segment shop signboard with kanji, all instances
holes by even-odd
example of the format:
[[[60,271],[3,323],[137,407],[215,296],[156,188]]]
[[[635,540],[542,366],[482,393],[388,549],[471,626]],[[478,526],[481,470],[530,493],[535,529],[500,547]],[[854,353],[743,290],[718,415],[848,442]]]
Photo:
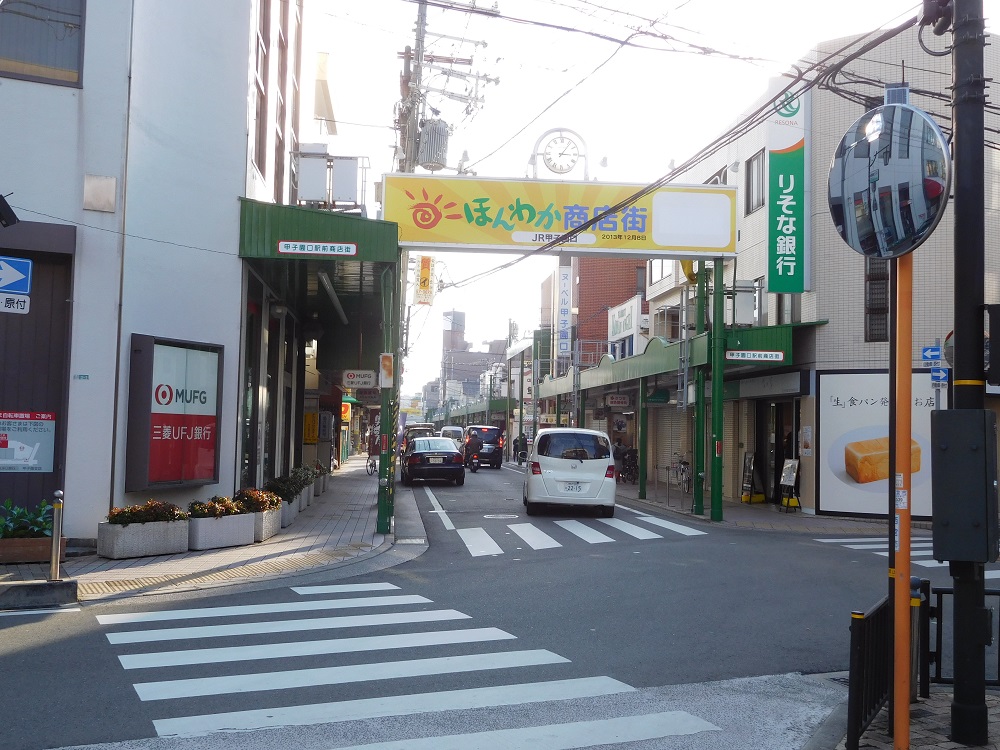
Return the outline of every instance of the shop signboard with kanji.
[[[532,251],[573,231],[562,249],[571,248],[574,253],[606,256],[721,257],[736,254],[736,186],[665,184],[651,190],[644,185],[538,180],[512,180],[412,174],[389,174],[384,176],[384,218],[399,225],[399,245],[405,248],[437,247],[501,252]]]
[[[203,484],[218,482],[220,404],[221,398],[222,347],[162,339],[135,334],[133,338],[130,380],[126,483],[127,491],[167,485]]]
[[[0,473],[40,473],[53,472],[55,437],[55,414],[48,412],[10,411],[0,411]]]

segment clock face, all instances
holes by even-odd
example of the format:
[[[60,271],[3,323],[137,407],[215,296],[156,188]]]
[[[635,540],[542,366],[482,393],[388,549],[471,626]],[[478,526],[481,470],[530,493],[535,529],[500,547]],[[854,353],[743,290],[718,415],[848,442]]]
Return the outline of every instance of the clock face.
[[[580,155],[578,146],[573,140],[565,136],[556,136],[545,145],[542,154],[544,164],[550,171],[560,174],[568,173],[576,164]]]

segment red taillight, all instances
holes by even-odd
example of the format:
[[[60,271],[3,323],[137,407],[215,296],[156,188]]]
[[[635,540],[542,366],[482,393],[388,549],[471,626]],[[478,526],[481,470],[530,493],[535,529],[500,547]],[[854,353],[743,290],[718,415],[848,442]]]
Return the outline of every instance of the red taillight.
[[[504,438],[501,436],[499,440],[499,447],[502,449],[504,445]]]
[[[530,467],[531,465],[531,473],[534,475],[541,475],[541,470],[539,462],[531,462]]]
[[[459,464],[463,463],[463,457],[459,454],[455,454],[452,459],[451,463]]]
[[[415,454],[411,454],[408,458],[407,462],[409,466],[410,465],[421,464],[422,460],[421,456]]]
[[[607,478],[615,478],[615,468],[614,464],[610,464],[607,469],[605,476]]]

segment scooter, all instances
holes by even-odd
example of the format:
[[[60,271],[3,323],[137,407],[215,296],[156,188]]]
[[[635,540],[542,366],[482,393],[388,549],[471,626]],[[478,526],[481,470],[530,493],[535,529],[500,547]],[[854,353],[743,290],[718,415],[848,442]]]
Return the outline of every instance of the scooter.
[[[470,468],[473,473],[477,472],[480,466],[480,462],[478,454],[473,454],[470,464]]]

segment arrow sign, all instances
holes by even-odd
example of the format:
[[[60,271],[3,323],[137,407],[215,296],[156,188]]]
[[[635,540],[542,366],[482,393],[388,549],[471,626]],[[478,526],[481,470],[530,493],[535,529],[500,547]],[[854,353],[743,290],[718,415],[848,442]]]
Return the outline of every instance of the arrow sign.
[[[0,292],[26,295],[30,293],[31,282],[32,260],[0,256]]]
[[[945,383],[948,381],[948,368],[935,367],[930,369],[932,383],[936,382]]]
[[[922,347],[922,360],[940,360],[942,357],[942,347],[934,345],[936,346],[928,346]]]

